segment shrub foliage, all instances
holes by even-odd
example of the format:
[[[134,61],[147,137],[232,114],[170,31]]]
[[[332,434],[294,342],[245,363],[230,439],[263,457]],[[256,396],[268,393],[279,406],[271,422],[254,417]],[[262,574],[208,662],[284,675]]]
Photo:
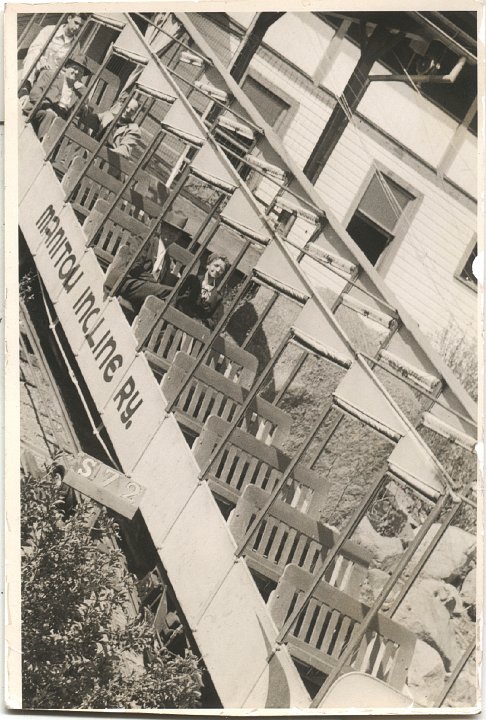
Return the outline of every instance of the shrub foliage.
[[[90,529],[93,519],[94,505],[83,499],[66,518],[60,483],[55,483],[51,475],[38,479],[27,476],[22,479],[22,648],[23,708],[100,708],[193,708],[199,704],[201,679],[196,657],[188,652],[181,657],[160,646],[149,623],[139,614],[127,612],[135,583],[126,570],[121,551],[91,537]],[[112,521],[103,511],[97,523],[102,538],[117,531]]]

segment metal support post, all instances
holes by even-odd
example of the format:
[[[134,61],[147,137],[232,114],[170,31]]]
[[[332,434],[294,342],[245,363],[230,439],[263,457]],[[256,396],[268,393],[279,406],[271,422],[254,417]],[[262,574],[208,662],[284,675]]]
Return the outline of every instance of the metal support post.
[[[476,648],[476,639],[474,639],[467,647],[460,659],[454,668],[451,674],[433,706],[436,707],[442,707],[444,702],[466,664],[469,660]]]
[[[261,315],[257,320],[255,324],[248,334],[241,346],[244,350],[248,346],[257,331],[261,326],[269,313],[273,307],[280,294],[278,291],[273,291],[273,295],[265,307]]]
[[[120,107],[119,111],[114,118],[112,122],[107,127],[87,161],[80,175],[77,179],[76,182],[65,198],[65,202],[69,203],[78,185],[85,176],[97,157],[100,150],[106,142],[107,139],[111,131],[113,126],[115,126],[131,99],[132,99],[131,94],[128,94]]]
[[[303,350],[300,355],[298,359],[295,363],[290,373],[274,399],[274,404],[277,405],[285,393],[288,389],[303,365],[305,361],[309,354],[308,350]]]
[[[313,469],[321,455],[322,452],[325,448],[337,430],[340,424],[344,417],[344,413],[341,413],[334,421],[331,425],[326,434],[322,440],[319,444],[314,454],[311,459],[309,467]]]
[[[388,610],[387,615],[393,617],[403,601],[410,588],[417,578],[424,566],[446,531],[457,513],[462,506],[462,501],[455,503],[442,522],[440,527],[414,567],[400,591]]]
[[[172,400],[165,408],[166,413],[170,413],[199,367],[202,365],[204,360],[210,352],[213,341],[218,336],[221,329],[226,322],[227,318],[246,291],[251,281],[251,275],[249,275],[243,283],[231,303],[228,309],[212,331],[204,343],[201,349],[190,372],[185,375],[183,383]],[[250,244],[247,244],[240,253],[233,264],[235,267]],[[231,267],[226,275],[233,271]]]
[[[211,222],[217,213],[226,195],[219,195],[218,199],[214,204],[209,213],[207,213],[203,221],[197,230],[194,234],[189,244],[187,249],[191,251],[197,243],[199,239]]]
[[[162,205],[161,210],[157,218],[153,221],[152,225],[147,234],[143,239],[132,258],[128,262],[123,273],[110,290],[109,295],[113,297],[129,273],[136,261],[148,245],[160,223],[174,202],[188,175],[190,170],[189,165],[187,167],[173,190]],[[104,216],[102,223],[106,219],[113,208]],[[94,233],[91,245],[94,241],[95,234]]]
[[[149,325],[145,333],[139,341],[137,347],[137,352],[140,351],[160,320],[164,317],[165,313],[171,302],[176,295],[183,282],[190,273],[197,263],[219,227],[219,222],[212,230],[201,244],[196,252],[195,252],[191,261],[184,269],[178,281],[169,294],[165,299],[164,307],[161,310]]]
[[[230,429],[224,433],[213,450],[210,457],[206,463],[201,469],[199,479],[203,480],[214,462],[220,454],[225,444],[231,435],[234,429],[242,418],[252,401],[264,385],[268,374],[273,368],[283,352],[287,343],[293,335],[290,329],[283,338],[273,356],[262,371],[257,381],[236,413],[232,420]],[[249,279],[253,279],[250,274]]]
[[[299,451],[295,454],[271,492],[267,501],[257,514],[254,520],[238,545],[235,552],[236,556],[241,556],[244,552],[248,543],[259,527],[261,522],[283,488],[294,469],[305,453],[319,428],[326,418],[332,408],[332,402],[319,417],[315,423],[305,442],[300,446]]]
[[[395,585],[401,574],[420,545],[432,525],[436,521],[449,499],[449,495],[445,494],[439,498],[436,505],[420,528],[417,534],[406,550],[380,593],[360,624],[359,630],[355,634],[333,670],[332,670],[312,701],[311,707],[318,707],[323,698],[339,676],[346,665],[350,663],[352,657],[372,622],[381,608],[389,593]]]
[[[96,72],[91,78],[86,88],[87,92],[78,99],[71,111],[62,130],[51,148],[46,155],[46,160],[49,161],[58,147],[74,120],[81,107],[85,101],[87,96],[95,86],[95,85],[101,74],[105,69],[110,59],[113,46],[113,42],[110,45],[105,59]]]
[[[55,25],[52,33],[44,44],[37,57],[35,61],[32,65],[29,72],[23,79],[18,87],[18,92],[22,89],[30,74],[37,64],[40,59],[43,55],[52,40],[60,27],[63,24],[67,17],[67,14],[63,14],[59,19]],[[27,31],[27,27],[18,43],[20,45],[22,39]],[[35,14],[29,22],[29,24],[33,22],[35,18]]]
[[[276,639],[276,643],[282,643],[290,629],[299,616],[315,589],[321,581],[329,567],[335,559],[343,546],[350,537],[365,515],[372,503],[387,483],[389,479],[385,473],[376,480],[362,503],[354,512],[333,547],[329,550],[323,563],[315,574],[311,585],[302,598],[300,603],[287,619],[280,631]]]
[[[152,156],[161,137],[164,133],[164,129],[159,129],[156,133],[127,177],[113,199],[104,215],[98,223],[92,234],[92,238],[88,244],[89,247],[94,244],[94,239],[97,233],[101,228],[103,224],[109,217],[118,202],[129,187],[136,175],[136,174],[146,161]]]

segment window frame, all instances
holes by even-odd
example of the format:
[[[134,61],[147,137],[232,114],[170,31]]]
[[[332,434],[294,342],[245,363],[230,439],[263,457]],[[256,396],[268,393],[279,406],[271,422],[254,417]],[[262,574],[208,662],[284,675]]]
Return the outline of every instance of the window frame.
[[[372,220],[364,212],[360,211],[359,206],[374,177],[378,171],[387,177],[412,196],[410,201],[402,212],[396,223],[393,234],[373,267],[381,273],[388,269],[396,253],[407,233],[408,225],[412,223],[414,217],[423,199],[423,194],[393,171],[375,160],[369,169],[356,194],[343,220],[343,224],[346,229],[356,213],[358,214],[385,235],[390,233]]]
[[[277,135],[282,135],[290,126],[297,113],[299,105],[295,98],[289,95],[280,88],[275,85],[261,73],[253,68],[251,68],[245,74],[240,84],[242,89],[247,78],[249,78],[261,86],[271,94],[279,99],[288,106],[288,109],[272,128]]]
[[[467,263],[475,247],[478,248],[478,239],[477,234],[475,231],[461,256],[461,258],[454,273],[454,278],[460,282],[461,284],[477,294],[478,290],[478,281],[474,282],[463,277],[462,274]]]

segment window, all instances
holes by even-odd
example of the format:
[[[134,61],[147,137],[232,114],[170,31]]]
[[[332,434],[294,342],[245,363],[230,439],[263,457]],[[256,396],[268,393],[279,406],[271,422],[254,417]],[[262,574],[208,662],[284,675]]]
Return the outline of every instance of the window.
[[[268,124],[276,130],[280,127],[285,116],[290,108],[289,104],[269,90],[251,76],[247,76],[242,85],[242,88],[252,103]]]
[[[463,256],[456,272],[455,277],[471,288],[477,290],[477,279],[473,272],[473,263],[477,256],[477,238],[475,233]]]
[[[379,258],[387,246],[397,234],[399,222],[410,202],[414,200],[414,196],[389,177],[381,172],[376,172],[364,193],[356,210],[347,227],[348,232],[373,265],[376,264]]]

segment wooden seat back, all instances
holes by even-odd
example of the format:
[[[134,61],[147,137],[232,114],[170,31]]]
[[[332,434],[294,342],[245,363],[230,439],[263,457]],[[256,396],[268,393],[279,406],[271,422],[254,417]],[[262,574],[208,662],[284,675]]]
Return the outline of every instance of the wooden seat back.
[[[169,368],[177,352],[182,351],[195,358],[199,355],[210,332],[201,322],[186,315],[173,307],[169,306],[150,334],[145,346],[144,351],[154,372],[162,376]],[[225,338],[218,336],[213,341],[210,353],[203,362],[234,382],[238,382],[244,387],[250,387],[256,376],[258,361],[256,357]],[[141,340],[165,306],[165,302],[161,299],[151,295],[145,300],[133,329],[137,340]],[[176,246],[171,257],[179,250],[185,255],[188,251]]]
[[[109,172],[112,166],[101,155],[87,168],[86,158],[78,155],[73,159],[62,181],[62,186],[66,195],[72,191],[71,204],[74,210],[82,217],[86,217],[99,199],[111,201],[123,188],[123,180],[119,178],[120,168],[116,167],[114,172]],[[141,193],[133,186],[123,190],[118,206],[130,216],[143,221],[158,217],[161,209],[159,203],[148,198],[142,188]],[[124,166],[131,172],[133,168],[133,161],[125,160]]]
[[[249,484],[271,493],[292,459],[278,448],[266,445],[240,428],[235,428],[216,461],[209,470],[208,479],[211,490],[219,498],[235,505],[244,490]],[[319,518],[327,498],[329,486],[318,473],[309,469],[298,463],[294,468],[279,496],[281,500],[311,517]],[[202,432],[193,448],[194,456],[201,467],[205,467],[219,441],[229,430],[231,424],[216,416],[210,416],[206,421]]]
[[[118,208],[114,208],[110,213],[109,217],[104,218],[111,205],[106,200],[98,199],[83,223],[83,228],[87,241],[93,244],[93,248],[103,268],[109,265],[121,244],[130,241],[135,237],[144,237],[150,229],[147,224],[130,216]]]
[[[338,541],[339,533],[317,520],[306,515],[300,511],[277,499],[272,505],[263,519],[258,530],[248,543],[245,556],[249,567],[262,576],[277,582],[288,564],[294,563],[313,574],[321,567],[329,549]],[[355,596],[359,595],[359,591],[372,557],[370,553],[351,541],[347,541],[336,558],[327,569],[324,577],[330,584]],[[230,517],[230,527],[237,541],[241,540],[252,523],[256,515],[268,500],[268,493],[251,485],[246,487]]]
[[[195,437],[200,434],[209,415],[215,414],[231,422],[248,395],[249,391],[212,368],[205,365],[199,366],[181,393],[181,389],[188,375],[194,369],[195,359],[180,350],[175,356],[173,361],[161,384],[162,390],[168,402],[173,401],[178,396],[174,413],[180,425]],[[241,422],[243,428],[253,435],[267,444],[280,444],[288,435],[292,421],[289,415],[257,395],[252,401]]]
[[[359,629],[360,624],[370,608],[322,580],[313,592],[305,609],[291,628],[286,638],[291,655],[303,664],[328,675],[336,665],[340,657]],[[382,614],[378,612],[359,645],[353,660],[344,672],[360,671],[379,679],[400,690],[405,682],[414,651],[416,639],[414,633]],[[292,564],[287,566],[275,590],[270,596],[269,607],[277,627],[281,628],[313,581],[312,574]]]

